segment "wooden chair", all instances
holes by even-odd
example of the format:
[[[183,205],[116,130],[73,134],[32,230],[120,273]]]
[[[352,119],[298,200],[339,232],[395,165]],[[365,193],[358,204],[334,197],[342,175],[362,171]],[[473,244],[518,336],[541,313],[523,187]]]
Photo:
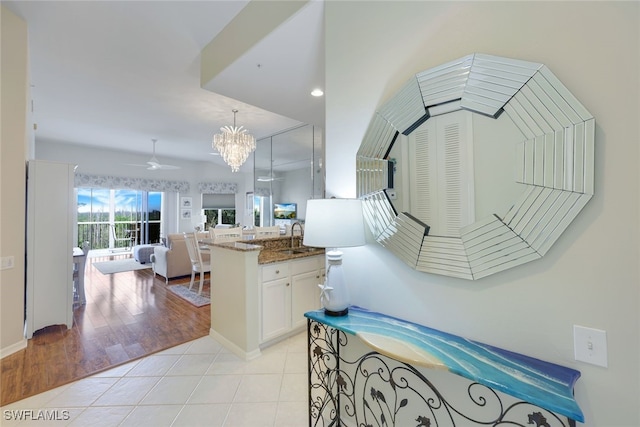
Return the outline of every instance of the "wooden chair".
[[[242,230],[239,226],[234,228],[219,229],[217,228],[209,230],[210,237],[214,243],[237,241],[242,239]]]
[[[262,238],[279,237],[280,235],[280,227],[278,226],[273,226],[269,227],[256,227],[255,230],[255,238],[257,239]]]
[[[210,258],[205,261],[203,258],[197,238],[196,233],[184,233],[185,241],[189,255],[190,261],[192,265],[191,278],[189,290],[191,290],[195,281],[195,274],[199,273],[199,286],[198,295],[202,294],[202,290],[204,281],[204,274],[211,271]]]
[[[73,276],[74,298],[74,302],[77,301],[78,305],[84,305],[86,302],[84,287],[84,281],[86,261],[90,247],[89,242],[84,242],[82,248],[77,247],[73,249]]]

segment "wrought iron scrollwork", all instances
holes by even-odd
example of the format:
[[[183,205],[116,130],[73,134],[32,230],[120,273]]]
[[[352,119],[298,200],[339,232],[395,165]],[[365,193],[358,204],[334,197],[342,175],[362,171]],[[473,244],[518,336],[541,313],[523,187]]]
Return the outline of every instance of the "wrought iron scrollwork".
[[[367,427],[438,427],[465,426],[574,427],[576,422],[524,401],[505,403],[504,397],[491,388],[476,382],[467,383],[466,390],[454,393],[447,399],[423,373],[411,365],[392,359],[375,352],[369,352],[349,361],[342,354],[349,341],[349,335],[324,324],[309,319],[309,405],[310,427],[348,426]]]

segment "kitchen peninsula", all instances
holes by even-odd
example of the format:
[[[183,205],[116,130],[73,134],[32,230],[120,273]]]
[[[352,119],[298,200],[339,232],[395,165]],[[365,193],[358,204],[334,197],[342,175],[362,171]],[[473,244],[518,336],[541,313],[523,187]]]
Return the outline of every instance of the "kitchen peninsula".
[[[292,238],[288,236],[219,243],[207,243],[211,251],[211,324],[210,335],[246,361],[260,356],[262,348],[304,330],[307,325],[303,313],[320,308],[320,290],[317,285],[323,282],[325,265],[324,249],[305,247],[301,245],[301,236]]]

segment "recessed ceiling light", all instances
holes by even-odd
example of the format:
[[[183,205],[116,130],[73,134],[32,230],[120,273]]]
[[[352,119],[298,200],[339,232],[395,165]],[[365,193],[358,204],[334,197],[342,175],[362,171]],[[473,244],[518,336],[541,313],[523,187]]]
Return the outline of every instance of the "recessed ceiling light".
[[[315,97],[319,97],[323,95],[325,93],[320,89],[314,89],[311,93],[311,95]]]

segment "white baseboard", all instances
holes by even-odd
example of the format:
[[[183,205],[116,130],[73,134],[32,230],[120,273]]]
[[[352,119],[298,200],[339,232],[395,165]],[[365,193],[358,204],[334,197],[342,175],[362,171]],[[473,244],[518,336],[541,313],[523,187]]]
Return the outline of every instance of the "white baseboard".
[[[245,351],[235,344],[214,330],[210,328],[210,336],[226,348],[244,360],[247,361],[255,359],[261,356],[261,352],[259,348],[253,351],[249,352]]]
[[[5,348],[0,349],[0,359],[1,359],[12,354],[17,352],[27,347],[28,340],[26,339],[22,339],[22,340]]]
[[[265,350],[264,349],[279,343],[303,332],[306,330],[306,326],[305,326],[294,329],[287,333],[278,337],[262,343],[260,345],[261,350]]]

